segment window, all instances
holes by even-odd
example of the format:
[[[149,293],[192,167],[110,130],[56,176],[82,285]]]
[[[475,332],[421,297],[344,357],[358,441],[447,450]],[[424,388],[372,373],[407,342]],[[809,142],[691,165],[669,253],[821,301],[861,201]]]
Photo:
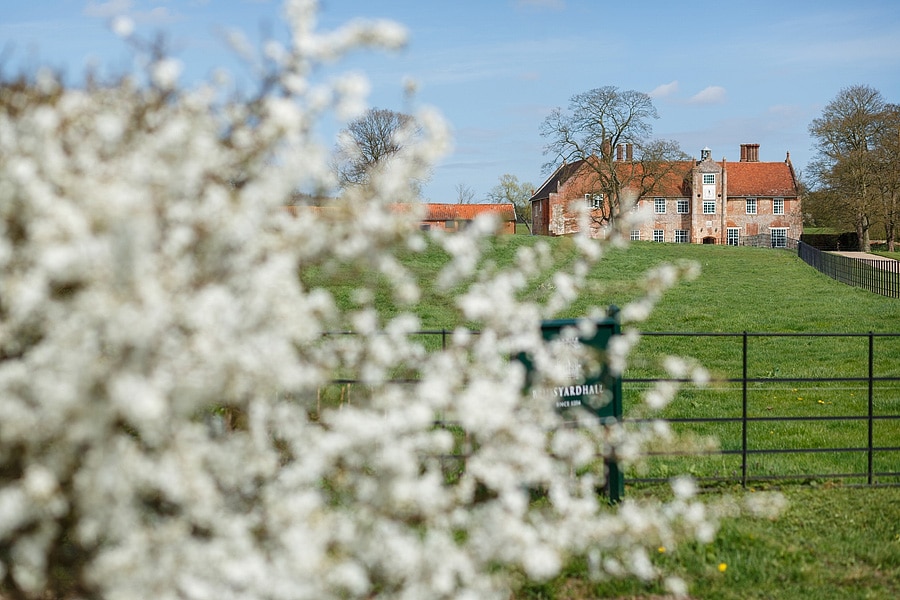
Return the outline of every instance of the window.
[[[773,198],[773,214],[780,215],[784,214],[784,198]]]
[[[686,199],[677,199],[677,214],[689,214],[689,201]]]
[[[448,230],[456,229],[456,222],[453,220],[446,220],[444,224],[444,228]]]
[[[656,242],[663,242],[664,240],[664,230],[654,229],[653,232],[653,241]]]
[[[787,228],[770,228],[771,238],[771,246],[774,248],[785,248],[787,244],[786,245],[787,235]]]
[[[747,198],[746,203],[746,214],[757,214],[757,202],[756,198]]]
[[[740,245],[740,228],[733,228],[729,227],[727,230],[727,236],[726,241],[727,245],[734,246]]]
[[[705,185],[714,185],[716,182],[715,173],[707,173],[702,175],[702,183]]]
[[[713,200],[703,200],[703,214],[716,214],[716,202]]]
[[[630,236],[630,240],[633,241],[639,241],[641,238],[641,234],[640,230],[631,230]]]
[[[689,230],[675,230],[674,235],[674,241],[677,243],[689,243]]]
[[[654,200],[655,214],[666,214],[666,202],[665,198],[655,198]]]
[[[602,208],[603,194],[585,194],[585,200],[589,208],[593,210]]]

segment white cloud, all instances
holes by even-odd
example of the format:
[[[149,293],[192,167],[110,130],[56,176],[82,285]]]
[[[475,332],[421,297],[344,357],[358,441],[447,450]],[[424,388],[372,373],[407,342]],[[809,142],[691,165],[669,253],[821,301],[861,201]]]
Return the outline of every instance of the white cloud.
[[[679,85],[677,79],[669,83],[659,85],[648,94],[653,98],[661,98],[670,96],[677,92]]]
[[[720,86],[709,86],[693,96],[691,98],[689,102],[692,104],[711,104],[724,103],[726,96],[726,89]]]

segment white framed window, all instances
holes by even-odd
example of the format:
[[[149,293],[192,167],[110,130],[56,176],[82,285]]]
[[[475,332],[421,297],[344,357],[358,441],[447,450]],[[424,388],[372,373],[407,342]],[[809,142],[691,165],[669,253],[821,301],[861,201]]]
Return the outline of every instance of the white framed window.
[[[666,214],[666,198],[654,198],[654,206],[656,214]]]
[[[714,185],[716,182],[716,177],[714,173],[704,173],[702,176],[702,181],[703,185]]]
[[[784,198],[773,198],[773,214],[780,215],[784,214]]]
[[[674,242],[679,243],[689,243],[689,230],[675,230],[674,235]]]
[[[735,228],[729,227],[727,230],[726,244],[732,246],[736,246],[740,245],[740,228]]]
[[[689,214],[689,201],[686,199],[677,199],[677,214]]]
[[[716,214],[716,202],[713,200],[703,200],[703,214]]]
[[[641,237],[641,233],[640,230],[631,230],[630,235],[630,240],[633,241],[640,241]]]
[[[746,198],[746,214],[757,214],[757,198]]]
[[[771,246],[774,248],[786,248],[787,234],[788,228],[770,228],[771,240]]]
[[[658,229],[654,229],[653,232],[653,241],[656,242],[663,242],[664,240],[664,230]]]
[[[600,209],[602,208],[603,198],[603,194],[585,194],[585,200],[587,205],[591,210]]]

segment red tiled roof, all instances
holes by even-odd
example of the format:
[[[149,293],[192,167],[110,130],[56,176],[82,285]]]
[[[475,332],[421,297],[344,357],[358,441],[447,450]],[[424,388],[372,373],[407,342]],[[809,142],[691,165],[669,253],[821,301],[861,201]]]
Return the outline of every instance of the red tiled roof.
[[[565,163],[558,167],[538,189],[532,196],[530,200],[548,198],[550,194],[557,192],[560,184],[565,182],[577,172],[585,161],[583,158],[572,163]]]
[[[442,204],[432,203],[421,205],[410,203],[395,203],[388,206],[392,212],[403,213],[424,206],[425,209],[421,219],[427,221],[472,220],[480,214],[494,214],[504,221],[516,221],[513,204],[503,203],[481,204]],[[283,207],[291,214],[295,216],[305,212],[317,215],[339,215],[344,210],[340,207],[326,207],[294,205]]]
[[[792,169],[788,162],[719,162],[727,171],[727,193],[729,197],[751,196],[778,196],[795,197],[799,194]],[[631,185],[643,187],[645,195],[655,195],[669,197],[687,196],[691,194],[691,172],[696,163],[692,161],[679,161],[669,163],[667,171],[655,181],[649,175],[647,179],[642,179],[643,164],[616,162],[616,168],[622,169],[621,180],[630,181]],[[541,199],[556,191],[560,185],[575,176],[576,172],[583,167],[585,161],[581,160],[558,168],[533,196],[532,200]]]
[[[724,165],[726,169],[728,196],[787,196],[792,197],[798,195],[792,171],[787,162],[729,162]]]
[[[690,196],[690,181],[691,171],[694,165],[694,161],[672,161],[665,166],[665,172],[657,178],[649,176],[643,181],[640,173],[644,166],[637,162],[634,166],[623,164],[620,168],[628,169],[622,178],[625,180],[631,179],[633,185],[643,187],[647,195],[671,197]]]
[[[515,213],[512,204],[426,204],[426,212],[422,219],[424,221],[473,220],[480,214],[494,214],[504,221],[516,221]]]

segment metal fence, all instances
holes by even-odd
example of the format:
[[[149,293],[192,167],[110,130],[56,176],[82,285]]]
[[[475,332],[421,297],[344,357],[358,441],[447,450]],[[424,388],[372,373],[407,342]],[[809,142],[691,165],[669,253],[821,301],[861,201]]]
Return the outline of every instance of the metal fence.
[[[653,458],[687,456],[733,457],[732,467],[719,475],[706,470],[694,475],[700,481],[736,484],[746,487],[754,482],[793,481],[841,481],[851,485],[900,486],[900,380],[900,333],[744,333],[643,333],[643,337],[674,338],[716,338],[739,341],[740,372],[735,376],[718,379],[712,385],[732,396],[720,404],[721,416],[668,418],[667,423],[681,425],[682,430],[705,426],[721,431],[730,427],[733,435],[716,450],[701,452],[651,452]],[[834,360],[844,361],[845,368],[833,368],[828,364],[809,364],[809,374],[789,369],[793,374],[781,377],[777,368],[771,369],[773,341],[780,341],[784,350],[801,346],[808,347],[815,338],[831,349]],[[777,414],[767,399],[774,389],[803,393],[813,389],[825,400],[809,401],[790,414]],[[664,380],[656,378],[625,378],[622,387],[627,390]],[[667,481],[667,477],[626,477],[626,483],[631,485]],[[774,436],[773,426],[794,429],[792,436]],[[773,468],[759,460],[778,456],[777,465]],[[645,423],[647,419],[629,419],[626,414],[625,423]],[[848,353],[846,346],[854,344],[864,346]],[[822,465],[850,468],[821,470]],[[811,435],[803,435],[802,428],[815,429]],[[823,370],[834,372],[828,376],[814,374]],[[882,344],[881,354],[876,352],[876,341]],[[801,459],[812,455],[819,457],[808,462]],[[835,460],[821,459],[822,455],[833,455]],[[791,361],[791,353],[780,360]],[[754,342],[764,347],[754,349]]]
[[[862,288],[871,292],[894,298],[900,298],[900,261],[888,259],[870,259],[850,257],[823,251],[800,241],[797,247],[799,257],[806,263],[836,280],[849,285]]]
[[[747,486],[762,482],[794,482],[839,481],[847,485],[900,486],[900,373],[900,333],[790,333],[644,332],[641,343],[654,346],[645,352],[657,355],[686,353],[685,345],[720,343],[713,353],[722,358],[712,368],[717,375],[701,389],[688,380],[672,379],[653,373],[641,377],[629,370],[621,380],[625,407],[624,427],[637,427],[661,419],[681,433],[717,436],[722,445],[712,450],[658,449],[647,454],[647,475],[627,471],[625,481],[629,487],[661,483],[680,472],[690,472],[699,482]],[[661,382],[675,382],[685,386],[668,414],[648,419],[633,416],[641,393]],[[773,394],[818,394],[821,400],[777,405],[768,399]],[[692,394],[703,394],[712,408],[703,416],[689,416]],[[436,338],[434,346],[446,347],[450,330],[428,330],[415,335]],[[333,382],[342,385],[359,383],[352,377]],[[465,463],[465,453],[446,457]],[[398,379],[397,383],[415,384],[414,379]],[[721,461],[717,466],[703,465],[704,461]]]

